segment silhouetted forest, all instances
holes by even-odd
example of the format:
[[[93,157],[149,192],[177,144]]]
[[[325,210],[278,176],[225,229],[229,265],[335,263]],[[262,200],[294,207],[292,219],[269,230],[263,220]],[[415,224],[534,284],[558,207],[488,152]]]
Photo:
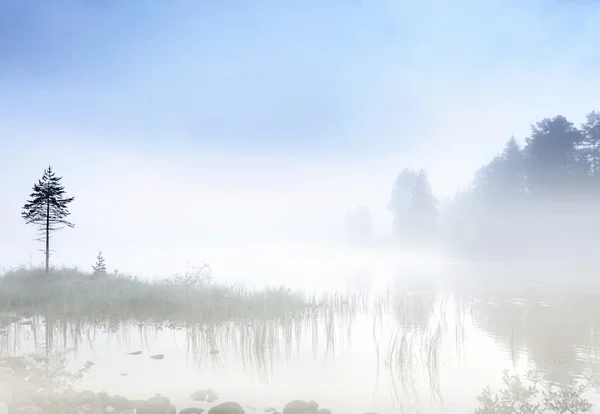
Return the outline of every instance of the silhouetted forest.
[[[441,242],[455,252],[496,260],[524,257],[540,258],[552,255],[587,257],[591,259],[598,244],[600,225],[600,112],[595,111],[588,114],[584,123],[578,128],[564,116],[543,119],[532,126],[530,135],[525,138],[523,146],[513,137],[508,140],[503,150],[476,172],[472,183],[442,207],[432,192],[425,171],[404,170],[397,177],[388,207],[394,218],[394,231],[402,241],[413,243],[418,241]]]

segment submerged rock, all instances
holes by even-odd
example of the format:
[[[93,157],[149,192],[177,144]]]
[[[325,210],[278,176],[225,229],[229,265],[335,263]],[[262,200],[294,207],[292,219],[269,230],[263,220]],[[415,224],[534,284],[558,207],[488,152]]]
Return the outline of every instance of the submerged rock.
[[[212,389],[208,389],[207,392],[207,397],[206,401],[209,403],[211,403],[219,399],[219,395],[216,391]]]
[[[137,407],[136,414],[175,414],[176,410],[175,406],[171,404],[169,398],[162,396],[156,396],[149,399],[142,405]]]
[[[179,414],[200,414],[204,412],[204,409],[195,407],[189,407],[191,408],[187,408],[180,411]]]
[[[151,359],[160,360],[164,359],[165,356],[162,354],[158,354],[154,355],[150,357]]]
[[[241,405],[235,402],[225,402],[212,407],[209,409],[208,414],[245,414],[245,412]]]
[[[203,390],[199,390],[194,392],[190,395],[190,399],[194,401],[203,401],[205,400],[207,395],[207,391]]]
[[[133,403],[126,398],[122,396],[118,395],[114,395],[116,396],[109,397],[107,403],[110,406],[114,407],[117,411],[117,412],[121,412],[128,409],[134,408]]]
[[[283,409],[283,414],[308,414],[317,413],[319,406],[315,401],[294,400],[285,405]]]

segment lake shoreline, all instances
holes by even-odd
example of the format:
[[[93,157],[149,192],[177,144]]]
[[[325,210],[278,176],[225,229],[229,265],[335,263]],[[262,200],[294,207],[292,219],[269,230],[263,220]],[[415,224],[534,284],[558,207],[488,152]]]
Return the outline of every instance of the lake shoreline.
[[[41,387],[29,379],[16,374],[11,365],[17,365],[21,358],[6,359],[0,359],[0,413],[55,414],[61,413],[74,414],[94,414],[109,413],[132,414],[199,414],[205,412],[209,414],[243,414],[257,411],[256,407],[244,406],[236,401],[220,398],[219,393],[212,389],[199,390],[190,394],[187,402],[178,401],[180,409],[169,397],[159,393],[144,399],[131,399],[119,394],[110,395],[104,391],[96,392],[89,390],[76,391],[72,386],[64,390],[55,384],[45,387]],[[262,411],[275,414],[331,414],[330,409],[322,408],[314,401],[292,400],[279,409],[271,406],[265,407]]]
[[[48,275],[40,268],[19,268],[0,275],[0,315],[6,314],[0,321],[0,329],[15,321],[8,314],[19,314],[26,320],[36,314],[44,314],[51,318],[71,318],[93,320],[132,320],[165,321],[185,323],[217,323],[241,318],[246,319],[270,317],[284,317],[290,314],[301,313],[314,306],[316,301],[303,294],[282,288],[267,288],[251,290],[238,285],[223,285],[213,282],[211,274],[203,267],[159,281],[145,281],[123,274],[96,274],[68,268],[53,270]]]

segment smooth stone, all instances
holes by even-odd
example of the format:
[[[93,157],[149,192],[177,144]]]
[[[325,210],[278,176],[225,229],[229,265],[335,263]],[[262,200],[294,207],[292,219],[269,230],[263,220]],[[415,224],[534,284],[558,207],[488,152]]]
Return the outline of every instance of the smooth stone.
[[[167,397],[161,395],[157,395],[157,396],[151,398],[146,401],[144,405],[149,406],[149,405],[156,406],[167,406],[167,408],[170,404],[170,399]]]
[[[283,409],[283,414],[304,414],[317,413],[319,407],[317,403],[313,401],[294,400],[285,405]]]
[[[225,402],[212,407],[209,409],[208,414],[245,414],[245,412],[241,405],[235,402]]]
[[[194,392],[190,395],[190,398],[194,401],[203,401],[206,399],[207,395],[207,391],[203,390],[199,390]]]
[[[219,399],[219,395],[216,391],[212,389],[208,389],[207,392],[207,397],[206,401],[209,403],[212,403]]]
[[[136,414],[169,414],[176,413],[176,409],[174,405],[171,404],[169,398],[162,396],[156,396],[149,399],[141,406],[137,407]]]
[[[204,409],[195,407],[189,407],[191,408],[186,408],[180,411],[179,414],[200,414],[204,412]]]
[[[114,395],[116,396],[109,397],[107,403],[109,405],[113,407],[118,411],[124,411],[124,410],[133,408],[133,404],[126,398],[120,395]]]

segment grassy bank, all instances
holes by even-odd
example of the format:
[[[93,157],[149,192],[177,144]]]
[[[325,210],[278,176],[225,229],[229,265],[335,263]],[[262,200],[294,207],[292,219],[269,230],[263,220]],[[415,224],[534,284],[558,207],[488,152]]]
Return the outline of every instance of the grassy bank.
[[[186,273],[158,281],[146,281],[118,273],[98,275],[71,268],[53,269],[47,276],[42,268],[22,267],[6,271],[0,278],[0,313],[14,313],[25,316],[43,313],[58,318],[69,318],[95,320],[124,319],[167,321],[189,323],[208,323],[247,318],[283,317],[291,313],[301,312],[316,305],[316,300],[285,289],[266,288],[259,290],[251,290],[238,286],[225,286],[212,282],[208,268],[189,269]]]

